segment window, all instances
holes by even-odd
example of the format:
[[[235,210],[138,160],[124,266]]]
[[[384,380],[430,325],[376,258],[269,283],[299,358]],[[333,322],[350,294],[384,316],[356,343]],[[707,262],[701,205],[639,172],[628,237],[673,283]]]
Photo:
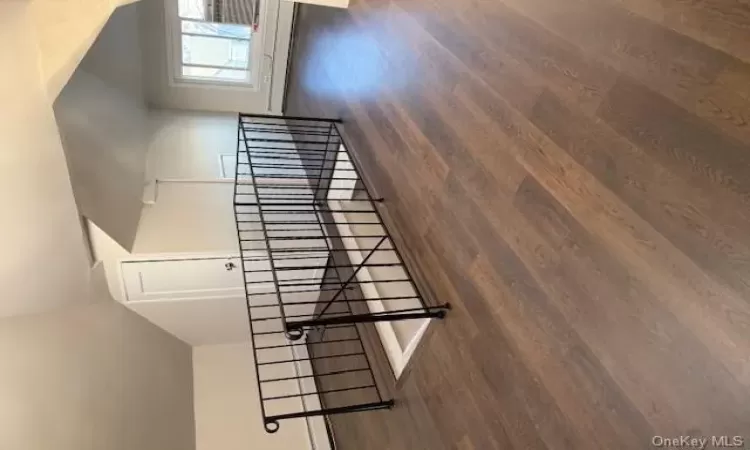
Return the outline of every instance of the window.
[[[251,82],[251,26],[210,22],[212,4],[205,0],[178,0],[179,46],[178,64],[174,76],[181,81],[194,81],[247,84]]]

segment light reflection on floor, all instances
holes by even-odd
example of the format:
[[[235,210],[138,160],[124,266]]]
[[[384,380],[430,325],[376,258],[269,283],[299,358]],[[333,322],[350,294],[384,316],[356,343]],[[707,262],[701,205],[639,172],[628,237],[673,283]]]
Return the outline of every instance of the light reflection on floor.
[[[357,27],[349,27],[322,32],[312,45],[311,58],[316,63],[308,65],[302,78],[305,88],[322,96],[334,97],[342,95],[364,99],[371,99],[383,92],[384,88],[393,93],[405,88],[415,72],[414,55],[410,54],[410,49],[387,34],[376,35],[375,31],[383,26],[378,20],[384,20],[385,16],[380,19],[375,17]],[[388,61],[396,60],[400,62],[398,67],[389,67],[382,55],[381,51],[387,51]],[[326,78],[317,75],[319,70],[325,71]]]

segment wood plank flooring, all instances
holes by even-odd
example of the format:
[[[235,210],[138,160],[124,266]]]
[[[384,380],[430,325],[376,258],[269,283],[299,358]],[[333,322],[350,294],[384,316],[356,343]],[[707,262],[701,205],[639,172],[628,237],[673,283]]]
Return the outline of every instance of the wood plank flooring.
[[[347,11],[300,4],[285,113],[344,118],[343,133],[375,193],[386,198],[384,211],[409,262],[434,300],[455,306],[448,318],[432,326],[397,389],[395,410],[333,417],[332,426],[340,449],[650,449],[653,437],[741,435],[750,449],[750,17],[747,0],[354,0]]]

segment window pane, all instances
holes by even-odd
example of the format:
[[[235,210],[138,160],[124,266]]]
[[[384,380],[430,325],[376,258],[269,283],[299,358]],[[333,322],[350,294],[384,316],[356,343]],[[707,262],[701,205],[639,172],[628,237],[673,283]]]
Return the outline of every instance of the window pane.
[[[200,34],[202,35],[227,37],[250,40],[251,36],[251,28],[247,26],[231,24],[226,24],[207,22],[182,21],[182,31],[188,33]]]
[[[210,80],[245,82],[249,81],[249,70],[220,69],[199,67],[187,66],[183,66],[182,71],[182,77]]]
[[[178,0],[178,13],[179,17],[185,18],[205,20],[210,17],[208,1],[204,0]]]
[[[182,62],[185,64],[204,65],[226,67],[245,69],[249,68],[249,52],[250,50],[249,41],[199,36],[182,35]]]

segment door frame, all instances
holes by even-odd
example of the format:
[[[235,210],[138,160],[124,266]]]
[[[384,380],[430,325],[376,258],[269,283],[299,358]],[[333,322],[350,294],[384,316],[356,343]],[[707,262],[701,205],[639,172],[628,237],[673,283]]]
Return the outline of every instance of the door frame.
[[[272,56],[271,60],[272,66],[272,74],[269,88],[270,92],[267,108],[267,113],[282,115],[286,91],[286,85],[293,40],[294,24],[296,7],[297,3],[289,0],[280,0],[278,9],[276,29],[276,34],[273,41]]]
[[[251,42],[251,83],[244,84],[216,81],[191,81],[177,80],[175,74],[181,63],[179,59],[181,52],[178,47],[180,40],[180,23],[178,18],[176,0],[163,0],[166,52],[166,73],[169,87],[208,87],[222,90],[249,91],[261,92],[264,88],[269,90],[262,113],[282,114],[292,39],[295,2],[284,0],[261,0],[263,12],[260,16],[260,30],[266,30],[271,22],[275,25],[273,33],[259,32],[260,43]],[[269,1],[277,7],[267,8]],[[275,12],[275,17],[268,17],[270,12]],[[254,63],[257,63],[257,70],[252,70]],[[265,80],[270,69],[271,75]]]
[[[280,0],[260,0],[259,5],[262,5],[263,14],[259,15],[259,32],[252,32],[249,48],[250,78],[247,82],[234,82],[218,80],[183,79],[177,76],[182,66],[182,37],[181,20],[179,16],[177,0],[165,0],[163,3],[165,18],[166,48],[167,58],[167,73],[169,85],[175,87],[192,87],[201,86],[219,89],[260,91],[263,87],[263,78],[266,68],[264,63],[267,46],[271,45],[268,32],[269,16],[269,3]],[[276,36],[274,31],[271,37]],[[278,13],[278,7],[274,11]]]

